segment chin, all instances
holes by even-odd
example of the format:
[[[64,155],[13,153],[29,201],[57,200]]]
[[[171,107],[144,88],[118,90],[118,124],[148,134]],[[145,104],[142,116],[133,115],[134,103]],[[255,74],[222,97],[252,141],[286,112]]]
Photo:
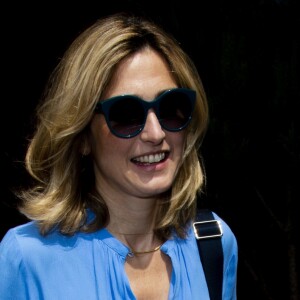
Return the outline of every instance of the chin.
[[[146,194],[148,194],[150,196],[154,196],[162,194],[166,192],[171,188],[172,184],[169,184],[163,185],[160,183],[159,185],[155,184],[147,184],[147,185],[144,190]]]

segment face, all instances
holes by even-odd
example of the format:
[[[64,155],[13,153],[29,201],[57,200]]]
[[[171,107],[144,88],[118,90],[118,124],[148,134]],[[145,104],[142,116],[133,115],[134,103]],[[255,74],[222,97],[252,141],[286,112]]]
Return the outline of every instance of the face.
[[[173,182],[177,172],[183,152],[185,131],[171,132],[163,130],[153,109],[149,109],[147,116],[146,123],[141,133],[132,138],[126,139],[117,137],[110,132],[103,114],[95,114],[92,120],[90,128],[89,144],[91,153],[94,159],[94,166],[96,181],[96,187],[103,197],[108,197],[118,199],[127,197],[144,198],[154,198],[169,189]],[[123,94],[130,94],[135,95],[147,101],[151,101],[163,91],[177,87],[165,62],[156,52],[150,49],[144,49],[123,61],[119,66],[111,83],[103,98],[106,99]]]

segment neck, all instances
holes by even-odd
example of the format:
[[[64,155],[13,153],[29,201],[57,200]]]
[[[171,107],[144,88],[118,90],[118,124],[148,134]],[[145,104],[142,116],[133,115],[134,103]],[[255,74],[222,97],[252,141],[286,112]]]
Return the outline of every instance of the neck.
[[[107,194],[103,195],[109,211],[109,221],[107,228],[112,234],[134,252],[147,251],[155,248],[162,243],[154,234],[156,212],[157,210],[157,199],[153,198],[144,198],[128,197],[128,195],[116,195],[115,193],[113,198]]]
[[[155,252],[159,250],[162,244],[161,240],[157,238],[153,230],[148,232],[131,233],[117,232],[109,228],[109,226],[106,228],[119,240],[129,248],[129,257],[135,257],[144,255],[149,254]]]
[[[157,246],[151,249],[141,251],[137,251],[132,248],[130,248],[130,251],[128,255],[129,257],[133,257],[145,255],[153,253],[159,250],[160,250],[161,247],[163,243],[162,243]]]
[[[156,211],[156,200],[152,199],[129,199],[127,202],[126,200],[120,201],[115,201],[105,200],[108,207],[110,216],[109,223],[107,229],[113,233],[116,233],[124,235],[142,235],[146,234],[153,233]]]
[[[110,221],[107,228],[114,236],[127,246],[130,250],[131,256],[134,257],[146,254],[145,252],[151,251],[149,253],[155,252],[160,249],[156,249],[162,242],[156,238],[154,231],[154,223],[155,209],[141,209],[139,210],[137,209],[129,211],[127,209],[114,210],[110,211]]]

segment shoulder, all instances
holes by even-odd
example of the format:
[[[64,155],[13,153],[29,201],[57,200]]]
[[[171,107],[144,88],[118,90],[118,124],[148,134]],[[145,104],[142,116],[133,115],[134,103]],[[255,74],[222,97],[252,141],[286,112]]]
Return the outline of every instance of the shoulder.
[[[231,228],[224,219],[222,219],[219,215],[214,212],[213,213],[215,219],[220,221],[221,227],[223,233],[222,238],[222,243],[224,251],[225,252],[227,251],[232,252],[236,252],[237,250],[237,242],[236,237],[234,233]]]
[[[28,245],[30,245],[31,249],[35,242],[33,242],[41,239],[37,226],[34,222],[28,222],[28,223],[21,225],[15,227],[8,230],[1,241],[0,246],[0,252],[1,258],[5,257],[8,259],[13,257],[14,260],[21,256],[21,254]]]
[[[26,254],[26,248],[30,247],[25,244],[29,245],[28,237],[33,235],[33,232],[38,232],[33,223],[29,221],[29,223],[12,228],[8,230],[1,241],[0,246],[0,267],[3,277],[0,286],[1,293],[7,292],[8,294],[13,293],[10,286],[13,281],[15,286],[21,289],[21,285],[22,279],[26,277],[26,269],[24,261],[24,251]],[[28,252],[28,258],[31,254],[30,249]]]
[[[5,247],[5,249],[11,246],[13,247],[17,245],[19,240],[20,239],[28,237],[28,236],[37,235],[38,230],[37,229],[33,222],[29,222],[22,225],[17,226],[12,228],[7,231],[0,243],[0,248],[2,252]]]
[[[221,240],[222,240],[223,251],[225,252],[227,251],[232,252],[233,250],[234,252],[237,247],[237,243],[235,235],[231,228],[224,219],[221,218],[218,214],[213,211],[205,209],[201,210],[199,210],[197,214],[197,220],[202,221],[205,223],[206,221],[210,221],[212,218],[218,221],[222,234]]]
[[[213,211],[208,211],[209,213],[210,214],[206,215],[206,212],[203,213],[200,211],[201,216],[200,217],[202,221],[205,221],[207,217],[208,218],[207,220],[211,219],[210,213],[213,213],[212,214],[214,219],[218,221],[221,229],[222,234],[221,239],[222,248],[223,252],[224,262],[225,269],[229,268],[234,270],[235,269],[236,269],[238,258],[238,246],[236,237],[234,233],[231,228],[225,220],[221,218],[218,214]]]
[[[8,274],[17,274],[20,269],[22,274],[26,274],[30,270],[35,270],[42,269],[45,264],[53,262],[62,255],[70,255],[70,250],[78,248],[77,246],[82,244],[85,239],[80,238],[80,233],[70,237],[62,235],[58,231],[54,231],[45,236],[40,234],[37,224],[34,222],[30,222],[13,228],[7,231],[0,244],[0,269],[6,269]]]
[[[224,299],[236,299],[236,287],[237,277],[238,255],[238,246],[236,237],[234,233],[228,224],[221,218],[217,214],[213,212],[215,219],[219,220],[221,224],[223,233],[222,238],[222,243],[224,259],[224,264],[223,291],[223,295]]]
[[[237,276],[238,254],[238,245],[236,237],[229,225],[221,218],[215,213],[213,213],[215,218],[220,221],[222,228],[223,233],[221,241],[222,241],[223,254],[224,258],[224,283],[226,287],[226,293],[232,292],[234,295],[236,292],[236,280]],[[232,299],[234,298],[229,298]]]
[[[12,255],[12,253],[17,252],[24,257],[32,257],[32,254],[42,254],[46,251],[53,251],[54,247],[56,250],[61,249],[72,248],[77,243],[78,239],[78,233],[70,237],[62,235],[56,230],[54,230],[45,236],[40,233],[37,223],[32,221],[25,224],[9,229],[3,238],[0,244],[0,254],[4,255],[5,252],[8,255]]]

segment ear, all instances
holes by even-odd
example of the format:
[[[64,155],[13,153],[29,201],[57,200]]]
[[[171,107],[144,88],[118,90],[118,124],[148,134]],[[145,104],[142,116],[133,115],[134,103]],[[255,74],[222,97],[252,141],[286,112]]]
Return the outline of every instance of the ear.
[[[91,149],[87,133],[84,133],[82,137],[80,148],[79,150],[82,156],[86,156],[90,154],[91,150]]]

